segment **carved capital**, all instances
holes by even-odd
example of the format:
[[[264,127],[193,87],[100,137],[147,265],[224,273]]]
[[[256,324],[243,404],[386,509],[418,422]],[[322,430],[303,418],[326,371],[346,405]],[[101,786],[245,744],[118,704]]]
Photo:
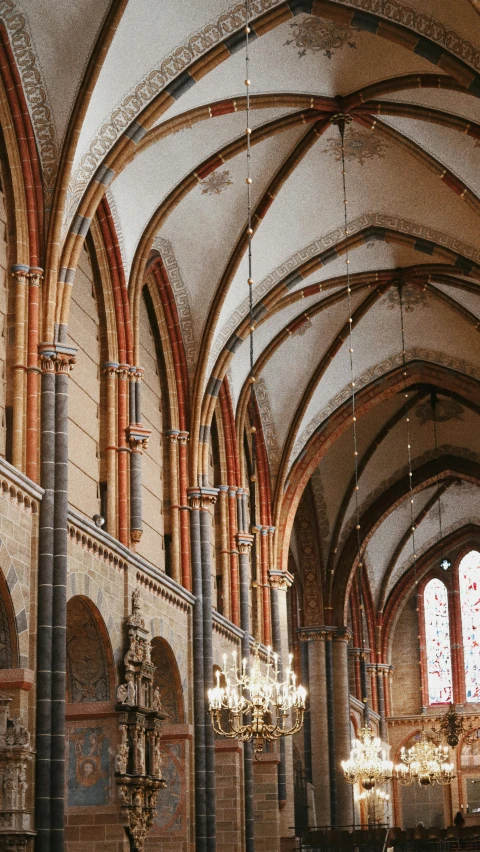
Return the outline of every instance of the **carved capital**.
[[[178,439],[180,444],[182,445],[186,445],[189,439],[189,433],[184,431],[182,433],[182,431],[178,433]]]
[[[40,356],[40,360],[41,370],[43,372],[55,373],[55,352],[42,352]]]
[[[34,287],[39,287],[40,282],[43,278],[43,269],[36,267],[31,267],[28,274],[29,286]]]
[[[68,376],[72,369],[76,361],[75,355],[67,353],[56,352],[55,361],[55,370],[56,374],[66,375]]]
[[[236,537],[238,550],[240,554],[248,555],[251,549],[254,540],[254,536],[246,533],[237,533]]]
[[[188,493],[188,498],[192,509],[199,510],[208,510],[215,505],[219,490],[211,488],[191,488]]]
[[[137,544],[141,541],[143,530],[137,529],[132,529],[130,532],[130,536],[132,543]]]
[[[275,569],[271,569],[268,573],[269,581],[271,587],[284,591],[291,587],[294,581],[294,577],[287,571],[283,572]]]
[[[129,365],[127,364],[119,364],[117,368],[117,375],[120,381],[121,380],[127,380],[127,379],[129,375]]]
[[[27,281],[29,270],[30,272],[30,267],[26,266],[22,264],[16,264],[11,267],[11,275],[15,280],[17,284],[25,285]]]
[[[105,362],[102,366],[102,373],[110,378],[114,376],[117,372],[119,366],[117,362]]]
[[[127,439],[132,452],[141,452],[148,448],[148,441],[151,434],[151,430],[146,429],[140,424],[131,424],[126,431]]]

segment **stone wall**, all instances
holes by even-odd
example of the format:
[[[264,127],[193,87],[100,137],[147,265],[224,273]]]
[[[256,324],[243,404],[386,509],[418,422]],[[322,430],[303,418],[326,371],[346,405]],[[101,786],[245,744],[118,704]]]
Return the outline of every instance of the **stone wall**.
[[[416,610],[415,596],[412,596],[406,603],[398,619],[393,637],[391,662],[394,667],[392,682],[392,716],[415,714],[421,710],[421,688],[420,655],[418,635],[418,614]]]
[[[147,451],[143,455],[142,470],[143,534],[137,549],[139,553],[162,570],[165,570],[163,489],[164,477],[162,454],[163,428],[162,394],[158,360],[153,336],[144,299],[140,299],[140,364],[144,369],[144,376],[142,386],[142,420],[145,428],[151,430]]]
[[[94,290],[92,266],[87,251],[83,247],[72,291],[68,343],[78,349],[75,367],[71,374],[69,385],[69,491],[72,506],[90,518],[100,511],[99,489],[100,467],[100,352],[99,315]]]

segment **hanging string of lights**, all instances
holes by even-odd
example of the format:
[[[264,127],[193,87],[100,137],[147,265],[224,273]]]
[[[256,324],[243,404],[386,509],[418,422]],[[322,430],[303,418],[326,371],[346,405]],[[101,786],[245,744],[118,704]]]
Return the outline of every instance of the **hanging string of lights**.
[[[250,7],[249,0],[246,0],[245,6],[246,14],[245,32],[246,36],[246,51],[245,55],[246,69],[245,85],[246,89],[246,152],[247,174],[246,180],[247,190],[247,246],[248,268],[249,318],[249,378],[250,386],[251,432],[252,437],[251,446],[252,474],[251,478],[254,482],[256,478],[256,454],[254,417],[255,407],[255,395],[254,386],[255,382],[254,367],[254,327],[253,302],[252,240],[253,236],[252,219],[252,188],[253,180],[251,174],[251,139],[252,129],[250,125],[250,90],[251,82],[249,74],[249,66],[250,60],[249,47],[251,30],[250,25]]]
[[[332,117],[332,122],[337,125],[341,138],[341,154],[344,218],[343,228],[345,239],[345,253],[349,334],[349,353],[354,462],[354,510],[357,547],[357,569],[359,577],[360,612],[361,616],[360,631],[362,657],[365,653],[364,638],[362,580],[362,555],[359,498],[358,449],[356,405],[356,389],[354,363],[353,324],[350,270],[348,215],[348,204],[346,182],[346,169],[344,139],[345,133],[345,124],[351,120],[351,116],[340,114]],[[393,764],[387,759],[379,738],[374,736],[368,722],[368,695],[363,696],[364,708],[364,726],[359,730],[357,738],[353,742],[349,759],[341,763],[346,780],[353,785],[358,784],[366,791],[370,791],[389,780],[392,775]]]
[[[261,664],[260,649],[257,643],[251,667],[246,657],[238,664],[234,652],[231,666],[227,667],[227,658],[224,654],[223,669],[217,673],[216,686],[208,691],[209,711],[213,728],[218,735],[253,743],[254,753],[261,753],[267,743],[294,734],[302,727],[305,709],[306,691],[301,685],[297,684],[290,654],[283,681],[283,667],[277,654],[272,654],[271,647],[267,648],[267,659],[265,665]],[[252,223],[251,129],[250,124],[250,86],[249,67],[250,3],[246,0],[245,7],[246,76],[245,81],[246,90],[247,242],[249,303],[249,373],[248,380],[250,384],[252,482],[256,481],[255,413],[254,334],[252,243],[253,232]]]

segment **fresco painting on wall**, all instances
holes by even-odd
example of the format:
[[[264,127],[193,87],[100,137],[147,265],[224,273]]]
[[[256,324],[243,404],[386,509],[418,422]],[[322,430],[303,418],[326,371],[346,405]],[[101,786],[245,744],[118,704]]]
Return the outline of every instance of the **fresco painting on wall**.
[[[110,738],[102,727],[72,727],[69,732],[68,743],[68,807],[105,806],[110,805],[109,773],[110,753]]]
[[[162,775],[168,786],[159,795],[156,818],[155,823],[159,833],[183,832],[185,828],[185,775],[184,771],[185,759],[185,751],[184,744],[179,742],[162,742]]]
[[[110,696],[107,660],[103,641],[99,627],[88,604],[79,597],[75,597],[69,601],[67,611],[67,701],[72,703],[83,702],[99,702],[108,700]]]

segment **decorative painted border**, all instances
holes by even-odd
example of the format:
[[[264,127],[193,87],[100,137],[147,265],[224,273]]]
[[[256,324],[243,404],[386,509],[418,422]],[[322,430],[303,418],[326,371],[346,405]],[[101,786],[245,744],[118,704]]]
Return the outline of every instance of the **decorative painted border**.
[[[52,119],[53,113],[42,77],[37,56],[34,51],[34,43],[28,28],[27,21],[24,15],[17,9],[13,0],[0,0],[0,19],[5,25],[22,83],[34,131],[42,167],[44,186],[47,195],[53,191],[58,168],[59,152],[56,129]]]
[[[197,351],[188,290],[183,280],[179,266],[171,243],[158,235],[151,246],[160,253],[174,295],[183,341],[187,366],[190,376],[194,373],[197,361]]]
[[[86,153],[81,156],[79,164],[71,178],[69,191],[76,199],[81,196],[98,165],[117,139],[145,106],[173,79],[188,67],[193,61],[242,27],[245,19],[245,6],[239,3],[222,15],[219,19],[192,36],[168,56],[128,93],[96,132]],[[396,0],[335,0],[339,4],[362,10],[402,25],[441,45],[475,69],[480,71],[480,49],[435,19]],[[277,6],[283,5],[285,0],[251,0],[251,13],[254,18]]]
[[[479,263],[480,263],[480,252],[477,248],[442,231],[422,225],[406,218],[382,213],[365,213],[350,222],[348,226],[350,236],[370,226],[377,226],[392,229],[440,244]],[[325,236],[313,241],[287,259],[267,276],[253,291],[254,305],[265,296],[280,281],[309,259],[344,240],[344,226],[339,226]],[[228,321],[219,333],[212,348],[208,364],[208,373],[212,369],[219,354],[240,323],[247,315],[249,311],[248,297],[231,315]]]
[[[264,378],[260,377],[255,387],[255,394],[261,418],[265,444],[267,451],[272,480],[275,481],[278,474],[281,456],[275,425],[266,384]]]

